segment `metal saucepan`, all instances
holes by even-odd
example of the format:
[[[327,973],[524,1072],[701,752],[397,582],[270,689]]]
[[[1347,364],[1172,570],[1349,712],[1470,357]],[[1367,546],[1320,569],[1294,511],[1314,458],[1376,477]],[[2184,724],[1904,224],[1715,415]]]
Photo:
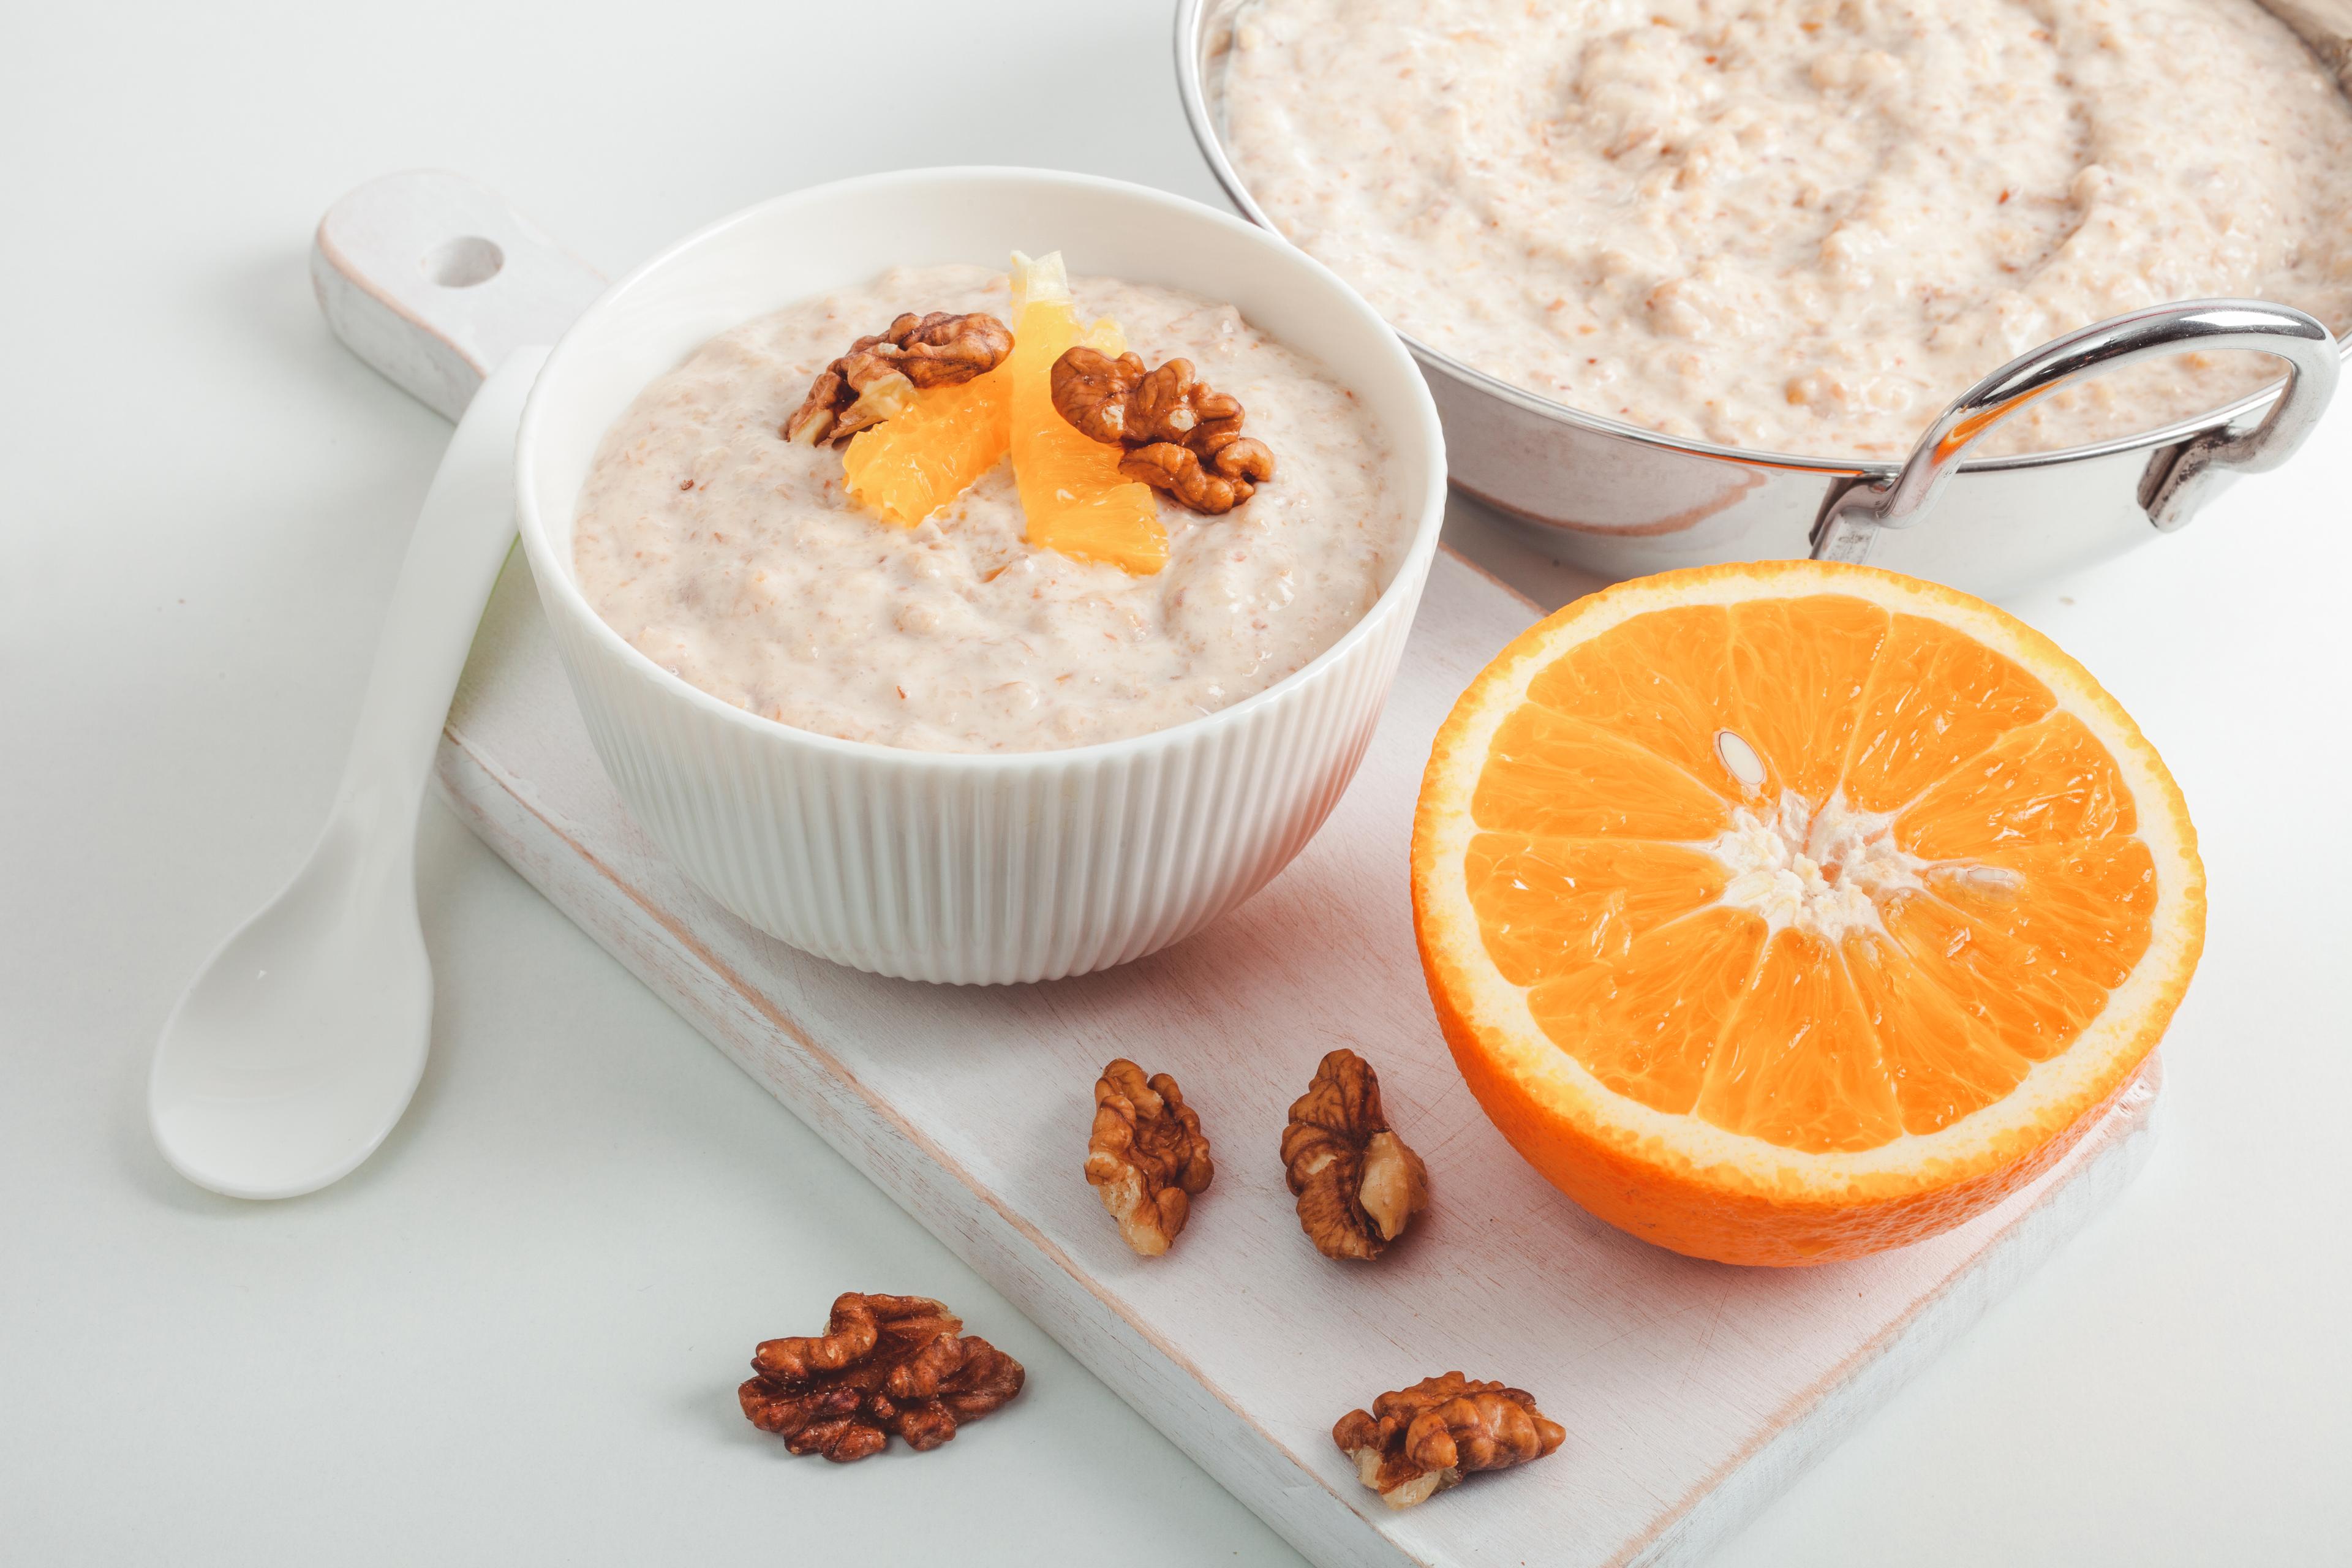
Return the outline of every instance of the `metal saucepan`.
[[[1497,378],[1406,336],[1441,412],[1455,485],[1522,522],[1545,552],[1590,571],[1618,577],[1714,562],[1804,556],[1864,561],[1990,595],[2113,555],[2182,525],[2238,473],[2275,468],[2294,453],[2325,410],[2347,352],[2313,316],[2270,301],[2217,299],[2141,310],[2069,333],[2010,363],[1959,395],[1930,426],[1904,463],[1759,453],[1675,437],[1581,411]],[[2209,414],[2137,436],[2052,452],[1970,459],[1965,454],[2009,413],[2063,383],[2160,354],[2221,348],[2265,352],[2286,363],[2285,379]],[[1178,0],[1175,54],[1180,96],[1201,152],[1235,205],[1256,224],[1274,228],[1227,159],[1209,89],[1242,0]],[[2317,21],[2307,5],[2267,1],[2352,88],[2352,26]]]

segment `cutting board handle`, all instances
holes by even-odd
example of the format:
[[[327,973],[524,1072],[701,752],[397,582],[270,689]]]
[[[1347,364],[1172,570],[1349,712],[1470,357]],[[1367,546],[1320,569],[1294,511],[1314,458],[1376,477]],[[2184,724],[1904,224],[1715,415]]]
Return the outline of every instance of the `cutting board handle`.
[[[385,176],[351,192],[330,207],[316,233],[310,263],[314,290],[333,331],[360,357],[411,395],[455,422],[490,371],[519,347],[552,343],[604,287],[604,278],[556,244],[496,193],[459,175],[441,171],[416,171]]]

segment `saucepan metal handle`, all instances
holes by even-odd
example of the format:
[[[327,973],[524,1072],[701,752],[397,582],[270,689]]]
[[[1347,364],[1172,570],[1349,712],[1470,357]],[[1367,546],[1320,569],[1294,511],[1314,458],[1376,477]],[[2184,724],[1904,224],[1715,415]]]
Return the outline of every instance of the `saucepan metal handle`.
[[[2263,470],[2290,458],[2319,421],[2338,380],[2340,359],[2336,344],[2320,321],[2290,307],[2252,300],[2207,300],[2155,307],[2117,316],[2054,340],[1993,372],[1946,408],[1893,477],[1855,485],[1831,498],[1812,531],[1813,559],[1863,563],[1879,530],[1913,527],[1926,518],[1971,447],[2007,416],[2065,383],[2142,360],[2189,351],[2240,349],[2270,353],[2288,363],[2286,384],[2261,424],[2240,434],[2223,426],[2191,438],[2143,500],[2153,524],[2168,531],[2183,524],[2193,510],[2199,478],[2221,469]]]

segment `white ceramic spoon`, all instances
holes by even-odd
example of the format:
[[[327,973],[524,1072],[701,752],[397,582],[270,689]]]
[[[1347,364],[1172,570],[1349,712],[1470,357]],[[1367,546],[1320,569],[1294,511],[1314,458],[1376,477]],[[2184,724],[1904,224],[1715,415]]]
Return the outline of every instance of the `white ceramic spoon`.
[[[461,422],[430,489],[394,588],[335,805],[310,858],[280,894],[228,939],[183,995],[160,1037],[149,1082],[152,1129],[165,1158],[194,1183],[249,1199],[298,1195],[334,1182],[373,1153],[405,1110],[422,1073],[429,1036],[433,983],[416,914],[414,858],[419,803],[446,711],[487,598],[513,540],[512,469],[516,426],[546,350],[518,344],[550,342],[602,285],[594,273],[557,251],[488,193],[448,175],[400,175],[352,193],[322,223],[314,266],[322,307],[345,342],[415,395]]]

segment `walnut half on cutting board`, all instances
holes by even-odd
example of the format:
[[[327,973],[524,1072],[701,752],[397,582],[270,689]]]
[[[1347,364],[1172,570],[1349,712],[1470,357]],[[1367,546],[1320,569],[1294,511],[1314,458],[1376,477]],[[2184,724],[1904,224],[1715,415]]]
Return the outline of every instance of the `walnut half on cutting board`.
[[[1188,1220],[1191,1199],[1209,1188],[1214,1173],[1209,1145],[1196,1112],[1185,1103],[1178,1082],[1164,1073],[1147,1078],[1139,1064],[1120,1058],[1108,1064],[1095,1088],[1096,1107],[1084,1171],[1131,1249],[1142,1257],[1164,1255]]]
[[[1324,1255],[1338,1259],[1375,1260],[1427,1204],[1428,1185],[1424,1163],[1391,1128],[1382,1109],[1377,1076],[1362,1057],[1345,1047],[1326,1054],[1307,1092],[1292,1104],[1281,1147],[1287,1185],[1297,1198],[1301,1227]]]
[[[1370,1411],[1351,1410],[1334,1426],[1333,1442],[1357,1464],[1360,1481],[1378,1491],[1391,1509],[1411,1508],[1474,1472],[1510,1468],[1556,1452],[1565,1439],[1564,1427],[1542,1415],[1530,1394],[1494,1382],[1470,1382],[1460,1372],[1450,1372],[1375,1398]]]

